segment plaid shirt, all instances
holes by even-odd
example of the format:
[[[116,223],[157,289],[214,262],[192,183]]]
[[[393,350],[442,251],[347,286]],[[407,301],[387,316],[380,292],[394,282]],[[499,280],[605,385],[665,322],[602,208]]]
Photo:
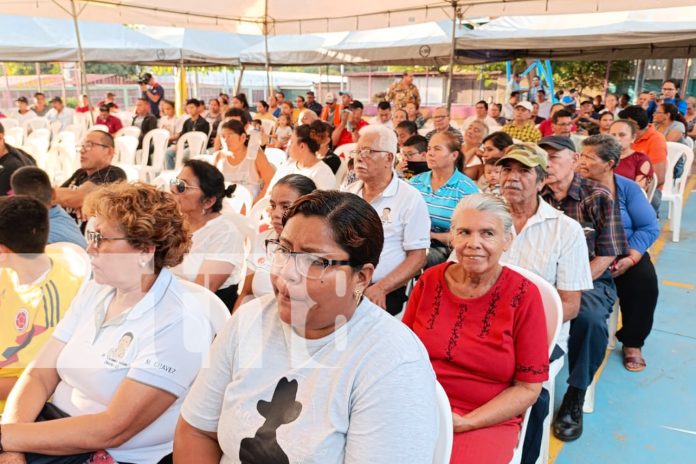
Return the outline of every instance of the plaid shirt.
[[[513,121],[503,126],[502,131],[508,134],[514,139],[524,142],[538,143],[542,136],[538,128],[530,120],[522,128],[516,127]]]
[[[557,200],[549,187],[545,186],[541,192],[541,197],[552,206],[563,211],[566,215],[580,223],[585,234],[590,261],[596,256],[619,256],[628,254],[629,249],[618,206],[614,201],[608,189],[595,181],[586,179],[576,173],[564,199]]]

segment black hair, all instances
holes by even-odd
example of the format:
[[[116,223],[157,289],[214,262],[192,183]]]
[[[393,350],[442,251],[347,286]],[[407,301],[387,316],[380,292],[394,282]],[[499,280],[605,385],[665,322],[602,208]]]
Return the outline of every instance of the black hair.
[[[296,127],[294,131],[297,138],[297,144],[305,143],[313,154],[319,149],[319,145],[317,141],[311,137],[311,127],[307,125],[301,125]]]
[[[552,122],[557,125],[558,119],[559,119],[563,117],[568,117],[572,118],[573,114],[569,111],[565,109],[562,109],[558,111],[552,116]]]
[[[215,213],[221,211],[223,203],[223,198],[232,196],[236,188],[236,184],[232,184],[226,187],[223,175],[218,168],[202,160],[187,160],[184,165],[192,170],[199,182],[200,188],[203,194],[203,201],[211,198],[215,198],[215,203],[211,206],[211,211]]]
[[[277,95],[281,95],[282,99],[283,98],[284,100],[285,96],[284,92],[283,92],[279,90],[278,90],[274,92],[274,96]]]
[[[229,118],[236,117],[240,118],[242,124],[245,126],[249,123],[249,119],[245,110],[237,108],[230,108],[225,113],[225,118]]]
[[[682,123],[686,127],[688,123],[679,111],[676,105],[669,103],[662,103],[661,105],[665,113],[670,115],[670,121],[677,121]]]
[[[407,130],[410,134],[417,134],[418,129],[416,123],[412,121],[405,120],[397,124],[396,128],[399,128]]]
[[[245,111],[249,109],[249,104],[245,93],[239,93],[233,97],[240,101],[242,103],[242,107]]]
[[[487,101],[481,100],[477,102],[476,101],[476,105],[482,104],[487,111],[489,108]]]
[[[266,110],[270,109],[269,108],[269,105],[266,101],[262,100],[261,100],[256,103],[260,104]]]
[[[15,171],[12,175],[10,181],[11,187],[16,195],[27,195],[40,201],[45,205],[50,206],[52,199],[52,186],[48,174],[41,169],[35,166],[24,166]]]
[[[15,253],[44,253],[49,231],[49,219],[47,207],[40,200],[24,195],[15,195],[7,197],[0,197],[0,243]]]
[[[483,139],[482,143],[486,143],[485,142],[490,140],[494,147],[501,151],[514,144],[514,142],[511,136],[505,132],[499,131],[490,134]]]
[[[646,128],[649,123],[649,119],[647,111],[639,105],[632,105],[627,107],[620,111],[618,115],[620,119],[628,119],[632,120],[637,124],[639,129],[642,130]]]
[[[297,192],[299,196],[302,196],[311,193],[317,189],[316,185],[312,179],[306,176],[299,174],[290,174],[283,177],[276,182],[275,186],[280,185],[285,185],[291,188]]]
[[[358,100],[354,100],[348,105],[350,109],[364,109],[364,108],[363,104],[359,101]]]
[[[3,127],[2,123],[0,123],[0,134],[4,134],[5,133],[4,126]]]
[[[373,264],[376,268],[383,247],[384,239],[384,233],[381,221],[373,207],[364,200],[355,194],[336,191],[329,191],[317,190],[297,199],[287,212],[283,220],[284,226],[293,216],[319,217],[325,220],[337,245],[347,253],[352,267],[358,269],[365,264]]]
[[[239,136],[246,135],[245,126],[242,122],[235,120],[230,120],[223,123],[220,129],[221,131],[225,129],[230,130]],[[247,137],[245,141],[245,146],[248,146],[249,138]]]
[[[428,141],[426,137],[419,135],[413,135],[406,140],[401,147],[414,147],[419,153],[423,153],[427,152],[428,148]]]
[[[299,95],[296,98],[302,101],[303,102],[305,102],[305,98],[303,96]]]
[[[518,91],[513,91],[512,93],[511,91],[510,98],[515,97],[520,95],[520,92]]]
[[[92,134],[96,134],[99,138],[99,142],[111,148],[115,148],[115,144],[113,136],[107,132],[100,130],[93,130],[88,133]]]
[[[390,110],[391,108],[391,104],[387,101],[382,101],[378,103],[378,109],[381,110]]]
[[[197,99],[193,98],[186,100],[185,106],[191,105],[191,104],[195,106],[199,106],[199,102]]]

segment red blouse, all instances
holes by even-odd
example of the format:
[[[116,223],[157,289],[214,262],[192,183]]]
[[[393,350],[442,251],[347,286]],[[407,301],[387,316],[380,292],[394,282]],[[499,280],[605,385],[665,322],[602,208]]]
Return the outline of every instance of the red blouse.
[[[622,176],[635,181],[638,176],[643,176],[651,179],[653,175],[654,171],[650,158],[645,154],[640,152],[634,152],[626,158],[621,159],[615,169],[615,173]]]
[[[516,380],[529,383],[539,383],[548,379],[548,347],[545,315],[540,294],[535,285],[514,271],[504,267],[497,281],[484,296],[466,300],[455,295],[448,289],[444,275],[447,268],[455,263],[448,262],[428,269],[413,288],[403,320],[419,337],[427,349],[438,379],[447,393],[452,407],[467,413],[492,400]],[[512,422],[520,422],[516,417]]]

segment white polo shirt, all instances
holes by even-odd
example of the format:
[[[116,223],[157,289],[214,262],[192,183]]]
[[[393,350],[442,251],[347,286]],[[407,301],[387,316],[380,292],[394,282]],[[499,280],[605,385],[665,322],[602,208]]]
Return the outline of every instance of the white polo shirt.
[[[371,204],[381,219],[384,231],[384,244],[377,267],[374,273],[372,281],[377,282],[396,268],[405,260],[407,251],[425,249],[430,247],[430,232],[431,224],[427,206],[420,192],[406,182],[402,180],[393,172],[391,181],[381,195],[372,200]],[[346,187],[346,191],[363,197],[363,182],[359,180]]]
[[[270,182],[268,192],[281,179],[286,175],[295,174],[300,174],[312,179],[319,190],[333,190],[337,189],[336,178],[330,167],[325,163],[320,161],[311,167],[302,167],[298,166],[297,161],[289,160],[277,169],[275,174]]]
[[[501,262],[509,263],[534,272],[559,290],[570,291],[579,291],[592,289],[593,285],[585,237],[579,223],[552,207],[538,196],[539,206],[535,214],[528,219],[522,230],[518,232],[513,229],[514,239],[510,247],[500,258]],[[567,345],[569,323],[564,323],[557,344],[565,350]]]
[[[181,405],[207,354],[215,333],[203,310],[192,301],[185,288],[169,270],[163,268],[151,289],[133,308],[104,324],[103,321],[109,304],[115,293],[114,288],[89,281],[74,299],[66,316],[58,325],[53,334],[55,338],[66,344],[57,358],[57,369],[60,379],[53,396],[53,403],[72,417],[100,413],[106,410],[115,393],[126,378],[163,390],[176,396],[177,400],[155,421],[118,448],[106,450],[118,461],[153,464],[172,451],[174,432]]]

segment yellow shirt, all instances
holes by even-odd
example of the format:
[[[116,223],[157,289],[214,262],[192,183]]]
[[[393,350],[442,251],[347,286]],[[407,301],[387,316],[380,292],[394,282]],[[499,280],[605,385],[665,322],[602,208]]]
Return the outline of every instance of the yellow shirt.
[[[16,273],[11,268],[0,268],[0,378],[19,377],[24,369],[36,356],[44,344],[51,336],[54,328],[63,317],[84,280],[80,271],[74,262],[62,253],[58,244],[46,246],[46,253],[52,261],[51,269],[38,281],[28,285],[19,285]],[[4,401],[0,401],[0,413],[4,408]]]

